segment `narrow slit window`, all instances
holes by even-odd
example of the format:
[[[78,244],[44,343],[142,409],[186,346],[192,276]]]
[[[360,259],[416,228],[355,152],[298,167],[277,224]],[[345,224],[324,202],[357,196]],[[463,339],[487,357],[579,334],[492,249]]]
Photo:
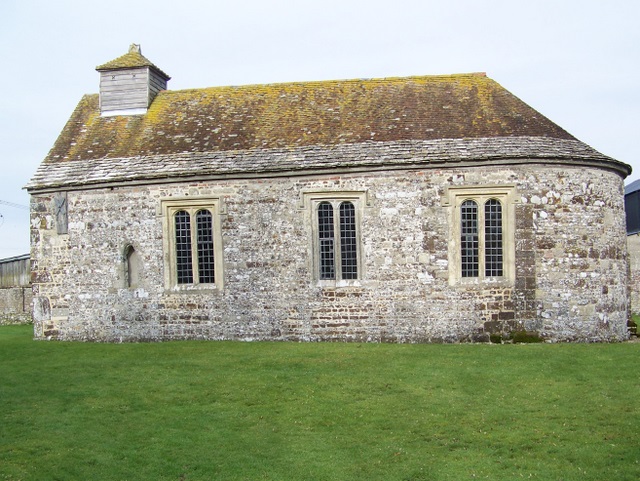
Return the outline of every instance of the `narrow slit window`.
[[[125,287],[130,288],[134,288],[138,286],[140,273],[139,274],[140,264],[140,259],[138,254],[132,245],[126,245],[124,252],[124,265]]]
[[[484,210],[485,212],[485,247],[485,277],[496,277],[503,276],[503,236],[502,205],[497,199],[490,199],[485,204]]]
[[[189,213],[185,211],[179,211],[175,213],[175,235],[176,257],[176,266],[177,280],[178,284],[182,284],[193,283],[192,255],[191,246],[191,225]]]
[[[467,200],[462,203],[460,212],[461,228],[461,270],[462,277],[478,277],[479,273],[479,248],[478,225],[478,207],[476,202],[471,200]]]
[[[213,218],[210,210],[199,210],[196,215],[197,237],[198,274],[198,279],[199,283],[215,283],[214,255],[213,228]]]
[[[340,205],[340,238],[342,279],[357,279],[358,275],[357,260],[356,218],[355,208],[352,202],[342,202]]]
[[[124,254],[125,272],[124,270],[125,276],[125,286],[129,288],[132,286],[132,272],[133,268],[132,263],[132,255],[135,249],[131,245],[125,246]]]

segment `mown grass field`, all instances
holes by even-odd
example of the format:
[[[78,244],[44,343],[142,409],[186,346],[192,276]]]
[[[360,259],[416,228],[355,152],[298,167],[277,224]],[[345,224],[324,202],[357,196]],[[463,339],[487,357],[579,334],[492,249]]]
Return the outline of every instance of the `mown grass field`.
[[[153,344],[92,344],[31,341],[30,326],[0,326],[0,480],[463,480],[467,479],[640,480],[640,434],[638,361],[640,344],[582,345],[433,345],[176,342]]]

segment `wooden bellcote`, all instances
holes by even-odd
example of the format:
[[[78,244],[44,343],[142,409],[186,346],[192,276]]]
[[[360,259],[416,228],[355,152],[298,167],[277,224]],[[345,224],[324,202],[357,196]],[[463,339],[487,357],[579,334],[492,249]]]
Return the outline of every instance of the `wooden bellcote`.
[[[141,54],[140,45],[132,44],[128,53],[95,68],[100,74],[100,108],[102,116],[131,115],[137,115],[144,114],[159,91],[167,89],[167,82],[171,78]]]

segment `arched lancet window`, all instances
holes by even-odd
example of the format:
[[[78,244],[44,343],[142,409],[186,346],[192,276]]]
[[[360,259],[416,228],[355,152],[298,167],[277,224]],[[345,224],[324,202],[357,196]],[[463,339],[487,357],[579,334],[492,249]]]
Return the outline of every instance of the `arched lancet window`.
[[[352,202],[342,202],[340,205],[340,235],[341,241],[340,245],[341,251],[341,271],[343,279],[357,279],[357,251],[356,228],[355,208]]]
[[[191,219],[189,213],[182,209],[174,214],[175,228],[175,251],[177,282],[179,284],[188,284],[193,283],[192,248],[191,237]]]
[[[321,202],[318,206],[318,222],[319,274],[319,279],[335,279],[335,254],[334,223],[333,206],[328,202]]]
[[[460,246],[461,248],[461,257],[462,277],[478,277],[479,269],[479,247],[478,224],[478,207],[476,202],[472,200],[467,200],[462,203],[460,210],[461,236]]]
[[[484,223],[485,229],[484,228],[485,275],[487,277],[494,277],[503,276],[503,230],[502,207],[501,203],[495,199],[490,199],[485,203],[484,212],[485,219]]]
[[[196,213],[197,237],[198,274],[198,279],[200,283],[215,283],[214,258],[213,227],[213,218],[210,210],[201,210]]]

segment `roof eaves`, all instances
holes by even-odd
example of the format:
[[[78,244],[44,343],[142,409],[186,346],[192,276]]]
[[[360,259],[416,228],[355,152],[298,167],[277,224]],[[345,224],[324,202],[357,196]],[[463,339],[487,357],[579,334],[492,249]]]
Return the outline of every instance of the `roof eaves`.
[[[117,182],[147,182],[162,181],[176,182],[188,177],[227,178],[271,177],[316,174],[330,172],[357,172],[377,170],[387,171],[420,168],[441,168],[446,164],[459,166],[532,164],[587,166],[610,170],[624,177],[629,174],[629,166],[603,155],[580,141],[521,137],[523,138],[447,139],[432,141],[405,141],[384,143],[370,142],[366,143],[278,149],[175,154],[87,160],[42,165],[25,188],[30,192],[52,189],[85,188]]]

